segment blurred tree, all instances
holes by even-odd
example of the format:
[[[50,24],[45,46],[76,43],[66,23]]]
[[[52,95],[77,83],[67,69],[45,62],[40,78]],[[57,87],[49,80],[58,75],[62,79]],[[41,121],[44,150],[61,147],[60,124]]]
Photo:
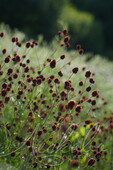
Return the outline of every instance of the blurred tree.
[[[1,0],[0,3],[0,9],[1,7],[0,14],[0,22],[5,22],[5,23],[10,25],[12,29],[13,28],[18,28],[23,31],[27,33],[29,36],[33,36],[34,37],[38,34],[43,34],[46,39],[50,39],[55,33],[57,29],[56,21],[63,6],[65,4],[69,1],[67,0],[59,0],[55,1],[51,0],[12,0]]]
[[[76,9],[76,8],[71,5],[68,5],[64,7],[62,11],[60,19],[64,21],[64,23],[67,23],[69,29],[70,35],[74,38],[71,38],[75,41],[71,43],[75,49],[75,43],[81,43],[85,50],[89,52],[90,51],[96,53],[98,53],[102,51],[104,43],[103,45],[103,42],[102,27],[101,23],[95,20],[94,16],[89,13],[80,11]],[[98,38],[98,42],[97,40]]]
[[[44,39],[49,40],[55,35],[58,30],[57,22],[59,17],[69,26],[70,34],[76,38],[76,42],[83,44],[84,48],[90,51],[94,51],[94,52],[103,54],[105,53],[111,55],[113,54],[113,48],[112,50],[113,43],[112,38],[113,40],[113,22],[112,18],[113,12],[113,0],[59,0],[55,1],[51,0],[0,0],[0,21],[10,25],[11,28],[17,28],[26,33],[30,37],[36,38],[37,34],[44,34]],[[88,11],[87,13],[84,11]]]
[[[113,60],[113,48],[112,50],[113,44],[113,17],[112,19],[113,13],[113,0],[84,0],[86,1],[82,0],[71,0],[72,4],[74,4],[77,8],[81,10],[90,12],[95,15],[96,19],[97,19],[101,22],[103,26],[104,40],[105,46],[103,50],[103,53],[107,52],[106,53],[106,54],[112,57]]]

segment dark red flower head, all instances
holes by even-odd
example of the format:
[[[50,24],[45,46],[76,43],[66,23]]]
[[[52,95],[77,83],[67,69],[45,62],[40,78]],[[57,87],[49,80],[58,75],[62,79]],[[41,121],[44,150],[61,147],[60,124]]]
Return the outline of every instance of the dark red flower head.
[[[98,91],[96,90],[95,89],[92,93],[92,96],[95,97],[98,95]]]
[[[88,161],[88,165],[91,166],[93,166],[95,164],[96,160],[94,158],[90,158]]]
[[[86,71],[85,76],[87,78],[89,78],[91,75],[91,71],[89,70],[90,71]]]
[[[4,37],[4,32],[0,32],[0,37]]]
[[[31,44],[28,40],[28,42],[26,42],[26,48],[28,48],[32,45]]]
[[[76,103],[74,100],[70,100],[68,103],[67,107],[69,108],[67,109],[71,109],[69,110],[73,109]]]
[[[65,55],[61,55],[60,58],[61,59],[63,60],[65,57]]]
[[[78,67],[76,67],[72,69],[72,71],[75,75],[79,70]]]
[[[68,30],[64,29],[66,30],[63,30],[63,34],[66,35],[68,35]]]
[[[80,50],[81,49],[81,45],[79,44],[77,44],[76,47],[77,50]]]
[[[80,55],[84,54],[84,49],[79,49],[78,52]]]
[[[56,60],[52,60],[50,63],[50,67],[53,68],[55,68],[56,64]]]

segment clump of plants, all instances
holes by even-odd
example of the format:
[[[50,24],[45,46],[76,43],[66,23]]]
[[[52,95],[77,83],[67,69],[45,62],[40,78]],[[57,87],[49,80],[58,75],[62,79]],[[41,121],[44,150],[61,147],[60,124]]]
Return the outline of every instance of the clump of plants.
[[[70,47],[70,37],[67,30],[63,30],[58,32],[55,43],[56,45],[51,54],[48,55],[43,59],[43,52],[41,58],[37,53],[41,45],[35,40],[28,41],[23,43],[19,41],[19,37],[14,36],[8,39],[7,38],[7,33],[0,32],[0,44],[6,43],[5,45],[0,47],[0,157],[1,161],[5,161],[18,169],[57,169],[88,169],[98,167],[96,168],[112,167],[112,152],[108,152],[112,142],[113,124],[113,116],[112,111],[108,114],[111,116],[106,116],[107,101],[101,96],[100,90],[96,88],[95,73],[85,67],[79,67],[72,61],[70,61],[70,57],[65,54],[66,49]],[[84,52],[80,44],[76,44],[76,48],[78,55],[82,55]],[[38,64],[34,61],[34,56],[38,60]]]

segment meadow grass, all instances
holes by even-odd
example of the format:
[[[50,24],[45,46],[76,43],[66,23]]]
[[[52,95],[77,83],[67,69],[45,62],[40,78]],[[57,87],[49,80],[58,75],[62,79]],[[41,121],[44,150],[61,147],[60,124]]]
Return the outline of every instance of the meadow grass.
[[[0,30],[0,101],[0,161],[10,165],[15,168],[20,170],[24,169],[28,170],[35,169],[73,169],[81,170],[84,169],[112,169],[112,149],[113,117],[112,104],[113,94],[113,90],[112,86],[113,82],[112,77],[113,70],[112,63],[98,55],[93,57],[89,60],[90,54],[83,54],[84,50],[75,44],[75,50],[67,51],[70,46],[70,37],[67,30],[60,31],[51,43],[47,43],[40,39],[36,41],[32,40],[28,41],[25,35],[19,31],[11,32],[9,28],[1,25]]]

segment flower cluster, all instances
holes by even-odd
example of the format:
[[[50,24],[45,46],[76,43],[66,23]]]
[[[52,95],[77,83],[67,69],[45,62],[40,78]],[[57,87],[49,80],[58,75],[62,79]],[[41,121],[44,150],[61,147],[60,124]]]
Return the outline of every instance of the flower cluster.
[[[82,168],[85,166],[98,166],[98,162],[102,159],[106,160],[107,151],[102,147],[101,149],[101,138],[107,138],[106,132],[113,133],[113,117],[103,117],[108,123],[108,129],[106,126],[100,118],[101,118],[100,114],[107,103],[104,98],[102,98],[98,89],[95,89],[95,82],[94,73],[85,67],[80,68],[79,66],[70,67],[69,57],[67,60],[66,54],[57,55],[57,57],[51,55],[44,60],[40,67],[33,67],[32,62],[32,55],[37,55],[33,52],[38,51],[38,43],[35,41],[28,41],[24,43],[19,42],[19,37],[12,37],[8,43],[13,47],[11,51],[4,46],[0,51],[0,118],[0,135],[4,137],[1,140],[3,146],[0,152],[1,157],[7,159],[9,163],[16,167],[20,166],[30,168],[46,168],[48,169],[61,166],[67,161],[70,167],[78,167]],[[58,42],[60,48],[70,47],[70,37],[67,30],[58,31]],[[84,51],[79,44],[76,47],[78,51],[78,55],[84,53]],[[0,32],[0,41],[4,42],[5,33]],[[65,70],[66,70],[69,65],[68,76]],[[77,76],[81,79],[76,81]],[[38,59],[40,62],[40,57]]]

